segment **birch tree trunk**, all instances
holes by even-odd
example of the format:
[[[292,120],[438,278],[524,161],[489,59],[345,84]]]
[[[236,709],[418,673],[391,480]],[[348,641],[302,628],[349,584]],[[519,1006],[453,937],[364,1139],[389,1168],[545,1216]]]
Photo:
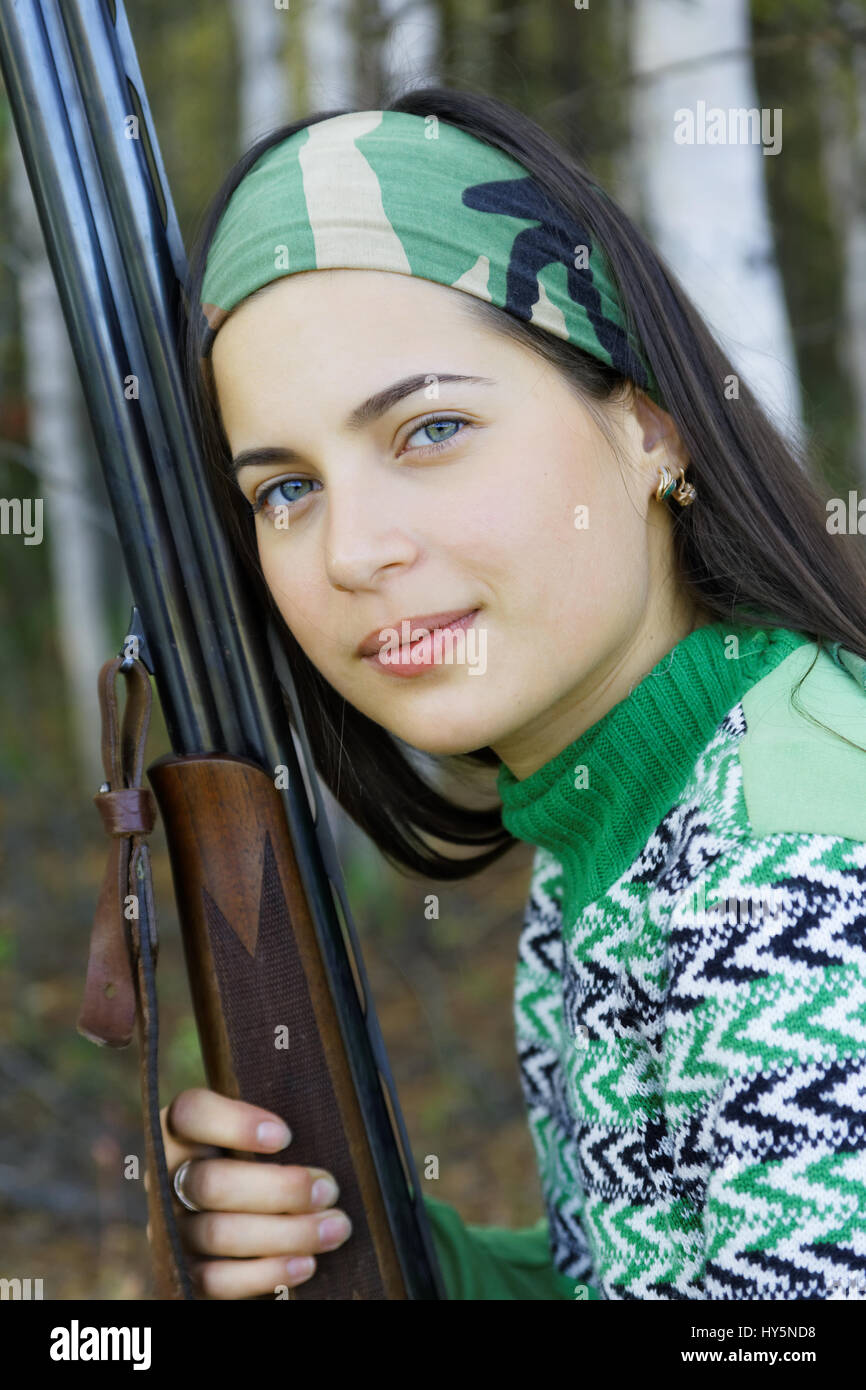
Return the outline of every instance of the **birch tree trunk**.
[[[634,177],[639,179],[643,217],[651,236],[739,371],[782,431],[794,442],[802,438],[802,408],[793,344],[781,278],[776,265],[762,163],[779,155],[765,154],[761,143],[731,143],[731,121],[726,143],[675,143],[678,113],[686,109],[694,114],[696,138],[701,132],[701,109],[752,110],[758,106],[751,60],[748,0],[730,0],[721,8],[712,0],[635,0],[631,38],[631,65],[639,80],[633,101]],[[770,113],[768,134],[779,129],[781,118]]]
[[[288,13],[271,3],[251,3],[247,0],[231,0],[231,13],[239,51],[238,130],[239,150],[243,151],[258,138],[289,119],[290,109],[287,72],[283,57],[288,29]]]
[[[307,100],[310,111],[355,107],[357,92],[357,61],[352,24],[352,0],[304,0],[303,19],[303,43],[306,56],[307,82]]]
[[[381,14],[387,25],[387,32],[382,46],[381,65],[384,91],[390,95],[418,85],[441,84],[442,80],[437,68],[440,40],[440,23],[437,5],[429,0],[379,0]]]
[[[100,548],[99,531],[93,520],[95,502],[90,490],[81,420],[81,392],[75,362],[18,143],[13,132],[9,141],[10,190],[18,224],[15,239],[20,258],[19,291],[24,364],[24,385],[28,408],[31,452],[39,475],[38,488],[44,499],[44,535],[48,543],[59,647],[71,715],[75,752],[83,777],[96,789],[104,776],[101,758],[97,676],[102,663],[119,648],[121,634],[110,635],[99,562]]]

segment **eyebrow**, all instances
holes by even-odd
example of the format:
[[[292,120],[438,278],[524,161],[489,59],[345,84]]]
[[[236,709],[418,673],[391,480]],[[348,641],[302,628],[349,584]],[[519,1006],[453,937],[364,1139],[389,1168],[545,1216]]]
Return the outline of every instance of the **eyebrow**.
[[[496,385],[495,381],[489,378],[447,373],[427,373],[410,376],[396,382],[371,396],[352,410],[345,422],[345,428],[350,431],[358,431],[383,415],[402,399],[415,393],[429,384],[430,377],[441,383],[466,383]],[[240,452],[232,461],[232,470],[235,477],[243,467],[278,463],[288,463],[301,459],[297,451],[277,446],[265,446]]]

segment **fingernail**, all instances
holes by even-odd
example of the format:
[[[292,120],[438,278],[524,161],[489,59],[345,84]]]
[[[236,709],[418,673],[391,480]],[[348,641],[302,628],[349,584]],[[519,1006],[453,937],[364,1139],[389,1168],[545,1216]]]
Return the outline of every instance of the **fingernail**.
[[[338,1195],[338,1188],[334,1181],[329,1178],[324,1178],[316,1181],[313,1185],[311,1191],[311,1198],[314,1208],[322,1208],[332,1205]]]
[[[313,1258],[309,1256],[303,1257],[295,1257],[289,1260],[286,1267],[289,1275],[300,1280],[308,1277],[312,1274],[314,1267],[314,1262]]]
[[[257,1138],[259,1142],[268,1147],[281,1149],[287,1146],[291,1138],[291,1134],[287,1126],[281,1122],[265,1121],[260,1124],[257,1129]]]
[[[347,1216],[339,1214],[328,1218],[320,1223],[318,1230],[321,1243],[327,1248],[332,1248],[343,1242],[351,1232],[351,1224]]]

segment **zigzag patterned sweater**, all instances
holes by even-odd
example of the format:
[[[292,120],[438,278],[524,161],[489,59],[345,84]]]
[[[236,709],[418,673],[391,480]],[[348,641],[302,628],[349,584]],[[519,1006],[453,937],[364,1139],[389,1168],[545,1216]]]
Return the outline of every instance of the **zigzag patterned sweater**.
[[[533,775],[518,781],[503,764],[498,782],[506,828],[537,847],[516,975],[515,1022],[521,1077],[547,1218],[525,1232],[463,1226],[454,1209],[426,1198],[451,1298],[808,1299],[866,1297],[866,750],[866,662],[835,644],[823,650],[802,632],[716,622],[694,630],[598,722]]]

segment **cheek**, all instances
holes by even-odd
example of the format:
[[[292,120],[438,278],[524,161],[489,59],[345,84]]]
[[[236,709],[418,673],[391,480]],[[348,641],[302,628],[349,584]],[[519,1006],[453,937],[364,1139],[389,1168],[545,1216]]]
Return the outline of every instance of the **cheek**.
[[[554,666],[567,659],[575,641],[591,627],[606,625],[631,604],[648,565],[644,522],[637,504],[628,498],[617,460],[603,443],[556,429],[535,436],[535,444],[520,468],[509,466],[509,481],[496,496],[495,524],[487,559],[501,571],[508,596],[508,616],[518,624],[535,651],[544,648]],[[478,547],[479,565],[485,566],[484,542]]]
[[[326,585],[316,580],[317,570],[298,545],[287,545],[285,537],[278,532],[271,533],[259,532],[258,543],[259,555],[263,576],[284,620],[305,653],[317,666],[327,661],[327,653],[334,649],[334,635],[326,629],[327,604]]]
[[[511,458],[510,465],[488,491],[488,504],[494,498],[491,511],[493,538],[518,585],[533,603],[543,595],[550,602],[561,592],[573,592],[575,585],[592,584],[596,571],[610,569],[618,544],[614,523],[619,511],[603,477],[604,460],[597,459],[589,443],[553,432],[546,437],[538,434],[518,459]]]

